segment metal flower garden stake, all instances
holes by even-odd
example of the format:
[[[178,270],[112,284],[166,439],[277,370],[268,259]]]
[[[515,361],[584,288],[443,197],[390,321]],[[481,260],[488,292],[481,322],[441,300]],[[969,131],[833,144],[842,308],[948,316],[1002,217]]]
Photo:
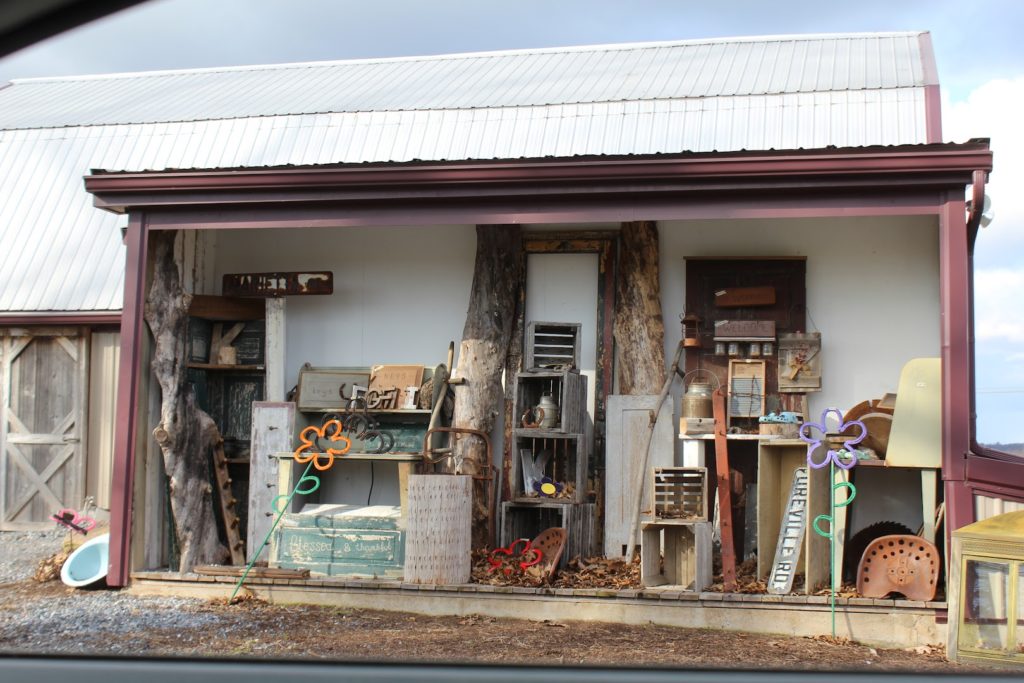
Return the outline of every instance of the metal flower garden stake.
[[[818,469],[829,467],[829,488],[830,496],[829,513],[817,516],[813,521],[813,530],[819,535],[829,539],[829,563],[831,623],[832,637],[836,636],[835,606],[837,593],[839,589],[835,564],[835,513],[837,508],[845,507],[852,503],[856,495],[856,487],[849,481],[836,482],[836,466],[843,471],[850,471],[857,464],[857,451],[854,447],[867,437],[867,429],[859,419],[844,423],[842,412],[835,408],[828,408],[821,413],[820,423],[805,423],[800,427],[799,434],[801,440],[807,443],[807,460],[809,468]],[[813,437],[810,432],[815,427],[823,438],[827,431],[827,422],[830,414],[836,415],[840,426],[838,432],[844,435],[849,428],[857,427],[857,435],[843,441],[843,448],[839,450],[827,450],[825,458],[817,463],[814,458],[815,451],[822,445],[822,439]],[[836,492],[844,487],[847,491],[847,497],[841,502],[836,502]],[[829,523],[827,531],[822,530],[820,524],[823,520]]]

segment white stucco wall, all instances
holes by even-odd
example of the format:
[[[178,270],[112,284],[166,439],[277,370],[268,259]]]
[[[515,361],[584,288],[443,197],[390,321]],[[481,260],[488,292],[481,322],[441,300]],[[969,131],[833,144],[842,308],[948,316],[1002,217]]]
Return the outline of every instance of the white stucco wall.
[[[436,226],[428,228],[408,227],[289,230],[238,230],[218,232],[216,240],[216,283],[224,273],[329,270],[334,272],[334,295],[289,297],[286,306],[286,387],[295,386],[303,362],[318,366],[369,366],[375,364],[423,364],[430,367],[445,362],[449,341],[460,341],[470,294],[476,246],[474,226]],[[323,478],[322,500],[364,504],[370,488],[371,465],[367,462],[352,462]],[[396,468],[387,464],[375,464],[371,504],[398,504]]]
[[[929,217],[907,218],[866,218],[733,221],[668,222],[660,224],[662,306],[666,325],[666,353],[674,353],[682,333],[677,321],[685,302],[685,258],[757,256],[806,257],[806,296],[810,316],[822,334],[822,391],[808,394],[810,415],[806,419],[817,421],[823,408],[836,407],[845,410],[861,401],[896,391],[901,368],[910,358],[940,355],[939,257],[937,220]],[[895,472],[884,479],[859,486],[850,521],[851,533],[878,520],[900,521],[915,531],[921,523],[920,491],[915,472]],[[675,412],[678,417],[681,386],[675,383]]]
[[[810,395],[810,420],[830,405],[845,409],[862,400],[896,390],[900,369],[909,358],[939,355],[939,289],[937,221],[930,217],[660,222],[662,307],[666,326],[666,355],[673,353],[681,333],[678,319],[685,301],[685,257],[783,256],[807,258],[807,306],[822,337],[823,391]],[[216,237],[216,283],[224,273],[303,270],[333,270],[336,290],[332,296],[292,297],[287,301],[287,385],[292,387],[303,362],[326,366],[443,362],[449,341],[459,341],[469,298],[475,251],[474,226],[221,231]],[[533,258],[528,316],[582,322],[596,328],[596,294],[593,255]],[[352,470],[325,490],[325,495],[365,500],[370,466],[353,464]],[[397,503],[393,467],[375,467],[373,503]],[[676,414],[681,389],[676,382]],[[573,317],[572,306],[586,307]],[[608,228],[597,225],[573,228]]]
[[[218,234],[216,267],[218,284],[223,273],[330,270],[334,273],[334,295],[291,297],[287,300],[286,382],[289,387],[296,383],[299,369],[306,361],[315,366],[365,366],[384,363],[433,365],[444,362],[449,342],[460,340],[469,298],[475,252],[475,228],[471,226],[438,226],[430,227],[358,228],[295,230],[244,230],[222,231]]]
[[[940,355],[940,324],[938,227],[935,218],[913,217],[909,218],[868,218],[669,222],[660,223],[662,307],[666,325],[666,354],[673,354],[682,334],[678,320],[685,303],[685,258],[759,256],[806,257],[807,306],[816,328],[822,332],[822,391],[809,394],[810,419],[816,420],[825,407],[848,409],[860,401],[896,391],[901,368],[910,358]]]

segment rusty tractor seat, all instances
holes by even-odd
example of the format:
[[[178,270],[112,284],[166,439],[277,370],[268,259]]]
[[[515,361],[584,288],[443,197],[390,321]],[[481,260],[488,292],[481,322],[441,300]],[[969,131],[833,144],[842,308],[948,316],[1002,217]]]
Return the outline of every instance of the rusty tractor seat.
[[[532,541],[532,547],[538,549],[542,552],[541,566],[543,570],[543,578],[548,579],[554,576],[565,548],[568,536],[566,528],[554,527],[543,531]]]
[[[931,601],[935,596],[940,566],[940,557],[935,545],[917,535],[887,535],[876,539],[867,546],[862,557],[857,576],[857,590],[863,597],[882,598],[892,592],[898,592],[910,600]]]

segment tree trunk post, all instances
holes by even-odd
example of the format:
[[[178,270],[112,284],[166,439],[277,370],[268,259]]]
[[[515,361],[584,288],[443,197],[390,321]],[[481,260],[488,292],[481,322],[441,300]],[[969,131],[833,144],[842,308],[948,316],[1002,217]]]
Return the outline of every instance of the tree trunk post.
[[[503,406],[502,375],[515,323],[517,297],[523,275],[522,242],[521,227],[513,225],[478,225],[477,230],[477,247],[471,295],[460,348],[455,393],[454,426],[478,430],[491,435],[497,417]],[[494,493],[492,480],[493,469],[487,458],[485,446],[480,439],[464,436],[456,440],[453,454],[456,462],[461,462],[461,473],[475,476],[473,511],[473,548],[479,548],[490,544],[491,511],[487,503]]]
[[[660,297],[659,274],[659,248],[657,224],[649,221],[623,223],[621,229],[614,326],[617,393],[625,395],[655,395],[663,384],[665,363],[664,348],[664,326]]]
[[[219,564],[228,557],[228,549],[220,542],[209,477],[209,460],[212,447],[221,437],[211,417],[200,409],[187,377],[187,348],[188,314],[191,296],[183,290],[178,266],[174,256],[175,231],[159,231],[152,233],[153,279],[145,309],[145,317],[155,340],[152,370],[162,390],[161,422],[152,432],[162,452],[166,471],[170,479],[170,501],[180,552],[179,571],[187,572],[196,564]]]

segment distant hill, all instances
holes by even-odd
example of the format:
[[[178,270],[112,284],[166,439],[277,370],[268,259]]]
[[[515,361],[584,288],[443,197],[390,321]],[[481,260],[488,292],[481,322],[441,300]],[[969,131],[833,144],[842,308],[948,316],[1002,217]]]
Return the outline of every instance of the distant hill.
[[[997,443],[992,443],[990,444],[981,444],[981,445],[991,449],[1001,451],[1001,452],[1024,456],[1024,443],[1011,443],[1007,444]]]

